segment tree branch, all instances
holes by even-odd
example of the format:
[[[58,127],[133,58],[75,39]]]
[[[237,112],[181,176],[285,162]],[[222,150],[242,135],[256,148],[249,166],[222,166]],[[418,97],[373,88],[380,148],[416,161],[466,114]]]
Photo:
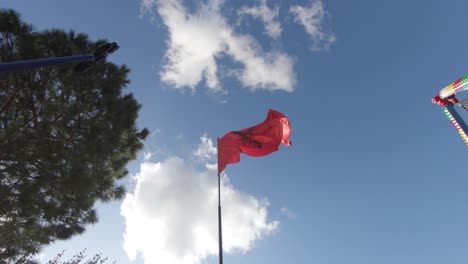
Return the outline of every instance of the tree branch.
[[[5,112],[9,107],[12,101],[21,88],[22,87],[17,87],[13,93],[1,107],[0,110],[0,117],[4,111]]]

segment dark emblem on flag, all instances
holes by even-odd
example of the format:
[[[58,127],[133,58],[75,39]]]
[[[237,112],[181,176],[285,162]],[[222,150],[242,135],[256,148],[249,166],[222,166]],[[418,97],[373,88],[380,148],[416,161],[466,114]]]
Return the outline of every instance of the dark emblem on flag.
[[[248,146],[252,146],[256,147],[260,149],[262,147],[262,143],[257,141],[252,138],[253,132],[253,128],[249,128],[246,132],[237,131],[233,131],[231,132],[239,137],[241,141],[241,144],[248,147]]]

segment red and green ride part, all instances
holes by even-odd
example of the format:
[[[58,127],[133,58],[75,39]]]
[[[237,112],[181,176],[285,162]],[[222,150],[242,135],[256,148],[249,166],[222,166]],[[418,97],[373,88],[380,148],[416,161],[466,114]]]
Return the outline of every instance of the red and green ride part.
[[[443,112],[448,119],[455,128],[462,139],[468,146],[468,127],[461,116],[459,115],[454,106],[454,105],[459,103],[455,95],[460,92],[468,90],[468,75],[465,76],[448,85],[441,90],[432,100],[433,103],[442,106]]]

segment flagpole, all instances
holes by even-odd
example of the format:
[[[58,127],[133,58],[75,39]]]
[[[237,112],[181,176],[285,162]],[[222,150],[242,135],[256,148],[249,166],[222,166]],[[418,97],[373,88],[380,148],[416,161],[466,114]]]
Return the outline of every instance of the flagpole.
[[[221,208],[220,189],[220,173],[218,173],[218,225],[219,243],[219,264],[223,264],[223,260],[222,243],[222,231],[221,212]]]
[[[217,146],[218,148],[217,154],[218,156],[218,232],[219,252],[219,264],[223,264],[223,260],[222,243],[222,230],[221,211],[221,196],[220,181],[219,162],[219,146]],[[219,138],[216,140],[219,141]]]

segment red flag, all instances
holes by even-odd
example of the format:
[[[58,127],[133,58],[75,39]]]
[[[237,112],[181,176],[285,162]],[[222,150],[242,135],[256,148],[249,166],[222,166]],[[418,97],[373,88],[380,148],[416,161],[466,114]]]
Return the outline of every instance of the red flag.
[[[278,150],[280,143],[288,147],[291,143],[289,140],[291,129],[289,122],[286,116],[279,112],[274,110],[269,110],[265,121],[255,126],[236,131],[229,132],[218,140],[218,175],[225,169],[226,165],[236,163],[240,161],[240,152],[250,156],[258,157],[267,155]]]

